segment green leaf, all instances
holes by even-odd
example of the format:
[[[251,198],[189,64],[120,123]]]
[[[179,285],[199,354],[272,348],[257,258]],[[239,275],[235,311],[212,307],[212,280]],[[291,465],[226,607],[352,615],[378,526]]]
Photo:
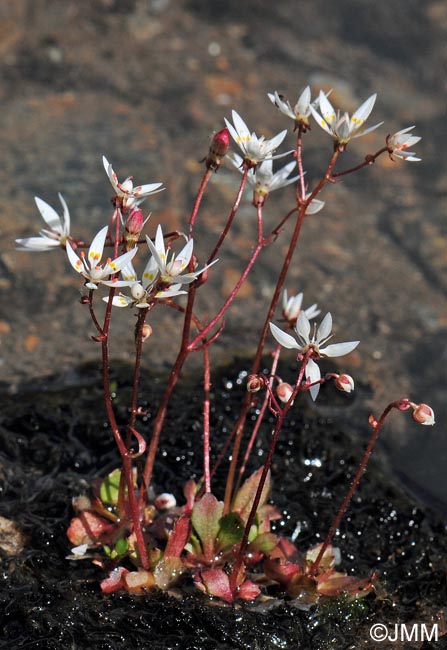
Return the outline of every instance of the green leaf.
[[[218,540],[219,545],[222,549],[230,547],[242,540],[244,529],[244,524],[240,516],[236,513],[232,512],[222,517],[220,521],[220,528],[217,540]]]
[[[118,540],[115,546],[115,550],[117,554],[117,555],[121,556],[126,554],[128,550],[128,542],[125,538],[121,538],[123,539]]]
[[[216,497],[210,493],[206,493],[194,506],[191,517],[192,526],[200,539],[205,557],[209,560],[213,559],[215,552],[215,543],[219,533],[220,525],[220,521],[222,517],[224,504],[216,499]]]
[[[263,470],[262,467],[248,478],[236,494],[231,511],[238,513],[244,521],[247,521],[253,504]],[[271,489],[271,475],[269,470],[262,492],[258,507],[258,510],[266,503]]]
[[[100,495],[101,501],[105,504],[116,505],[118,501],[119,489],[121,474],[121,469],[114,469],[102,482],[100,488]]]

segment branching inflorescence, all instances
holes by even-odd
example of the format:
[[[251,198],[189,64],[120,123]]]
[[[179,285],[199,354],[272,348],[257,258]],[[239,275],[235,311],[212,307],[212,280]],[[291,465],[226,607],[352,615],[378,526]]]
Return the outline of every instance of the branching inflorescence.
[[[354,380],[348,374],[321,373],[319,359],[350,354],[360,342],[332,343],[332,316],[328,312],[318,326],[310,322],[321,313],[316,304],[304,309],[302,292],[289,297],[285,285],[305,217],[317,214],[326,204],[317,196],[337,178],[370,166],[382,153],[406,161],[420,160],[407,150],[420,140],[407,128],[387,137],[383,147],[350,169],[335,170],[351,139],[375,130],[380,124],[364,129],[364,124],[375,106],[376,94],[368,98],[351,116],[336,110],[322,91],[312,103],[310,87],[304,89],[294,107],[281,95],[272,92],[268,97],[284,116],[293,120],[296,139],[293,151],[277,152],[287,136],[287,129],[268,139],[251,132],[237,112],[213,138],[208,154],[204,157],[205,169],[185,233],[164,233],[160,225],[153,238],[141,235],[146,222],[140,206],[145,199],[164,189],[160,182],[134,186],[132,176],[120,183],[111,165],[104,156],[103,165],[114,191],[112,217],[88,245],[71,234],[69,210],[61,194],[62,216],[38,197],[35,203],[47,225],[38,236],[17,240],[19,250],[39,251],[65,249],[70,264],[83,278],[86,291],[80,302],[87,306],[96,332],[94,340],[101,344],[103,391],[108,418],[122,464],[93,487],[90,494],[72,499],[76,514],[69,526],[68,537],[73,546],[71,558],[91,558],[108,573],[100,586],[105,593],[121,589],[140,594],[153,588],[166,589],[191,579],[204,593],[227,602],[256,599],[265,584],[308,603],[344,593],[353,599],[367,594],[374,588],[375,574],[360,579],[335,570],[340,554],[331,541],[358,485],[386,416],[392,409],[412,411],[413,419],[424,425],[435,424],[432,408],[403,398],[390,403],[378,420],[370,416],[372,434],[357,473],[324,541],[301,554],[292,542],[272,532],[270,523],[280,516],[269,502],[272,458],[286,417],[303,392],[316,400],[322,384],[333,379],[337,388],[347,393],[354,391]],[[288,247],[259,336],[240,413],[213,468],[210,462],[211,365],[209,351],[224,329],[223,320],[262,250],[276,241],[287,221],[293,222]],[[185,505],[178,507],[174,496],[166,492],[151,500],[154,464],[170,400],[188,355],[200,351],[203,356],[204,380],[203,417],[203,479],[197,484],[191,480],[184,486]],[[149,322],[151,311],[163,304],[173,307],[184,316],[177,356],[168,378],[148,440],[138,431],[139,389],[143,342],[155,335]],[[256,218],[256,234],[252,252],[233,287],[216,314],[202,317],[195,312],[196,291],[203,290],[216,264],[224,264],[226,241],[246,186],[252,189]],[[241,174],[240,185],[225,225],[207,259],[199,264],[194,254],[194,233],[203,197],[213,172],[217,172],[229,150],[232,138],[240,153],[228,153],[228,159]],[[128,308],[137,312],[133,385],[127,426],[118,426],[109,386],[109,334],[115,307]],[[332,137],[333,147],[322,175],[313,183],[305,181],[302,141],[311,128],[311,118]],[[293,206],[269,232],[264,231],[263,207],[271,192],[294,185]],[[246,479],[245,469],[265,415],[274,415],[275,423],[263,466]],[[293,350],[299,367],[294,383],[285,382],[276,374],[282,348]],[[213,475],[226,458],[230,457],[223,501],[212,492]],[[261,359],[265,352],[271,352],[270,372],[261,372]],[[96,297],[104,291],[105,313],[100,318]],[[293,159],[274,172],[274,159],[287,156]],[[281,328],[273,322],[282,296]],[[247,414],[256,405],[257,420],[248,422]],[[137,258],[145,258],[140,276],[136,270]],[[105,260],[104,249],[111,251]]]

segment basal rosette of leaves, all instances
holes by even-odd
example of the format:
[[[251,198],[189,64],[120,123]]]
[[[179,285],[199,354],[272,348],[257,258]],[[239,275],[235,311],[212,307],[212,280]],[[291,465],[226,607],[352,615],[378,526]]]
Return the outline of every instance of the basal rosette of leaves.
[[[69,540],[74,546],[72,559],[89,559],[108,573],[101,583],[102,592],[109,593],[122,590],[135,594],[143,594],[155,589],[167,590],[192,581],[197,589],[208,595],[229,603],[239,600],[255,600],[265,587],[272,593],[285,595],[304,604],[315,604],[319,599],[347,594],[349,598],[363,597],[372,591],[375,577],[362,579],[347,575],[335,569],[340,560],[338,550],[330,546],[326,549],[316,575],[312,575],[312,566],[318,554],[321,544],[301,553],[290,540],[271,532],[271,522],[280,518],[280,513],[268,501],[271,490],[270,471],[264,486],[254,522],[250,529],[246,551],[236,579],[236,595],[230,584],[230,569],[234,562],[254,500],[262,468],[251,475],[236,492],[229,513],[224,514],[224,503],[211,493],[200,493],[200,486],[189,480],[184,489],[186,504],[180,508],[175,505],[164,510],[152,505],[145,506],[140,512],[151,568],[143,569],[139,562],[127,499],[127,492],[121,478],[120,470],[116,469],[94,487],[92,497],[77,497],[72,501],[77,514],[71,521],[67,533]]]

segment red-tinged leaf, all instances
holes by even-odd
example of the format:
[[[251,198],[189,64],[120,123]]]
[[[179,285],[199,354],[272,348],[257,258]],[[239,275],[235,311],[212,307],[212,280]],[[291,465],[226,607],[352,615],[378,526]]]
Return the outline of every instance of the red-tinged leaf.
[[[129,573],[128,570],[123,567],[119,566],[110,572],[108,577],[101,581],[100,585],[101,589],[104,593],[112,593],[121,589],[125,589],[124,579],[127,573]]]
[[[250,580],[246,580],[239,588],[238,595],[237,593],[238,598],[245,600],[254,600],[258,596],[261,590],[259,586],[254,583]]]
[[[215,546],[220,527],[220,521],[222,517],[224,504],[218,501],[215,496],[210,493],[206,493],[199,501],[195,503],[191,516],[191,521],[194,529],[201,541],[204,555],[207,562],[213,562],[215,555]]]
[[[273,559],[269,558],[263,562],[263,568],[265,573],[268,578],[277,582],[283,587],[286,588],[292,580],[294,578],[298,575],[302,575],[302,570],[299,564],[280,559],[280,558]]]
[[[317,573],[324,573],[340,562],[340,553],[339,549],[335,548],[330,544],[329,544],[326,549],[318,566]],[[320,543],[310,548],[306,553],[305,559],[307,564],[310,569],[317,559],[323,544]]]
[[[192,511],[194,506],[195,498],[197,491],[197,485],[193,480],[189,480],[184,487],[184,495],[187,502],[184,507],[184,513],[189,515]]]
[[[129,592],[138,595],[145,594],[156,586],[154,575],[150,572],[145,570],[128,572],[123,576],[124,588]]]
[[[146,448],[146,442],[143,437],[137,430],[132,427],[128,427],[129,430],[133,436],[137,439],[138,445],[138,451],[133,453],[129,453],[129,457],[133,459],[135,459],[141,456],[145,452]]]
[[[284,537],[280,535],[277,546],[269,553],[269,559],[276,559],[287,560],[290,562],[297,563],[299,564],[301,559],[301,555],[296,547],[291,541]]]
[[[83,510],[79,515],[71,520],[67,533],[68,538],[74,546],[78,546],[82,544],[107,543],[112,538],[115,528],[114,524],[107,521],[93,512],[88,510]]]
[[[317,578],[317,590],[318,594],[326,596],[337,596],[343,593],[362,597],[368,594],[372,588],[372,583],[370,578],[358,578],[354,576],[348,576],[342,573],[331,571],[328,572]]]
[[[176,557],[166,557],[159,561],[154,571],[154,576],[156,584],[159,588],[164,590],[168,589],[171,585],[177,581],[185,569],[181,559]]]
[[[258,487],[263,468],[261,468],[249,477],[238,491],[235,497],[231,510],[238,513],[245,522],[247,520],[251,510]],[[261,495],[258,510],[266,503],[271,489],[271,475],[269,470]]]
[[[199,571],[194,575],[194,584],[203,592],[211,596],[219,597],[226,602],[231,603],[235,600],[230,588],[229,576],[221,569],[207,569],[209,570]]]
[[[166,547],[164,554],[164,558],[179,558],[189,538],[191,529],[190,516],[182,515],[175,523],[173,528],[169,535]]]

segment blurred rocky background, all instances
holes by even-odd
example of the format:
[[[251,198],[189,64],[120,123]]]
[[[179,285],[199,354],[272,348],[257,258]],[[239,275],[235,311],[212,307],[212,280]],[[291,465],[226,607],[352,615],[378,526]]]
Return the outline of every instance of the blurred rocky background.
[[[332,102],[350,112],[375,91],[379,97],[370,122],[386,122],[377,132],[352,142],[342,164],[346,168],[382,146],[386,135],[416,123],[415,133],[423,138],[416,149],[423,163],[393,162],[383,155],[375,165],[324,189],[325,210],[307,220],[288,284],[289,294],[304,290],[306,306],[317,301],[324,311],[333,312],[337,340],[362,339],[358,351],[342,362],[343,369],[353,374],[360,387],[355,403],[331,411],[330,400],[315,403],[317,412],[343,417],[358,428],[361,439],[369,432],[364,419],[373,407],[376,414],[391,399],[407,394],[436,408],[437,427],[420,429],[408,416],[395,416],[383,436],[393,466],[420,498],[440,507],[447,507],[445,468],[447,461],[445,395],[445,269],[446,243],[442,211],[445,204],[445,98],[442,87],[447,11],[443,0],[342,1],[244,0],[4,0],[0,5],[1,188],[3,197],[0,217],[1,371],[4,392],[38,381],[54,385],[53,375],[69,380],[72,367],[99,354],[86,308],[79,304],[81,284],[61,251],[39,254],[15,252],[13,238],[35,235],[43,224],[32,198],[37,195],[58,209],[57,193],[61,191],[70,208],[74,234],[87,239],[109,220],[111,189],[100,162],[103,153],[109,158],[121,180],[131,173],[136,183],[163,181],[168,189],[143,205],[153,213],[147,229],[151,235],[160,221],[167,230],[184,228],[204,168],[197,162],[206,154],[212,132],[220,129],[234,107],[256,133],[270,136],[292,124],[269,103],[266,93],[276,90],[295,102],[304,85],[333,90]],[[217,360],[251,354],[263,312],[269,301],[291,226],[263,255],[228,317]],[[200,314],[213,313],[228,293],[255,239],[255,216],[248,192],[232,233],[200,303]],[[215,176],[204,202],[197,232],[197,250],[202,261],[221,231],[240,177],[228,163]],[[152,321],[155,337],[145,345],[145,365],[165,368],[173,356],[181,325],[177,313],[162,308]],[[331,153],[331,139],[315,125],[306,141],[304,164],[310,184],[316,181]],[[116,316],[111,358],[131,359],[134,316],[123,309]],[[293,204],[293,189],[271,196],[265,210],[267,226],[275,223]],[[199,354],[189,367],[202,363]],[[293,148],[292,132],[286,141]]]

